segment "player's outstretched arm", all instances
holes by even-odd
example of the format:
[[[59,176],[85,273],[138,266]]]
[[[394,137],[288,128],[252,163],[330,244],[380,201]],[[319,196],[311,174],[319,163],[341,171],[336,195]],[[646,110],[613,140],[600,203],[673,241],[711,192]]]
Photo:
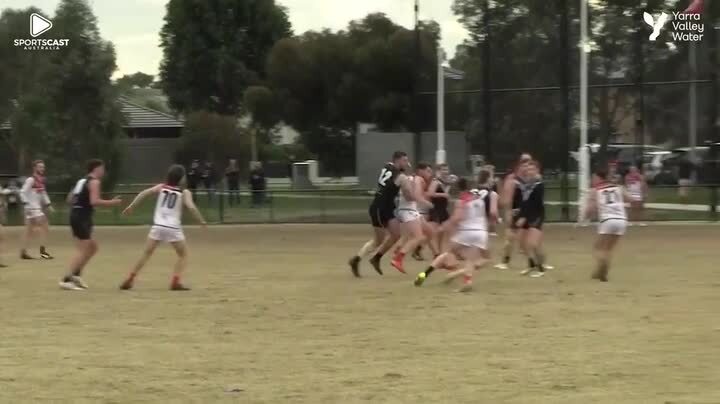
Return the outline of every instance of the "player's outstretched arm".
[[[134,199],[126,208],[123,212],[123,215],[127,215],[131,214],[134,208],[138,205],[146,198],[150,195],[154,194],[158,194],[161,190],[164,185],[160,184],[150,188],[148,188],[140,192]]]
[[[184,206],[186,206],[188,210],[192,213],[195,218],[201,225],[206,226],[207,224],[204,218],[194,202],[192,193],[188,190],[183,190],[183,200]]]
[[[499,214],[499,197],[497,193],[491,191],[490,196],[490,219],[493,224],[498,222]]]
[[[100,181],[97,179],[91,179],[88,185],[89,192],[90,196],[90,202],[92,206],[111,207],[120,205],[122,202],[122,198],[116,197],[110,200],[106,200],[101,198],[100,185]]]

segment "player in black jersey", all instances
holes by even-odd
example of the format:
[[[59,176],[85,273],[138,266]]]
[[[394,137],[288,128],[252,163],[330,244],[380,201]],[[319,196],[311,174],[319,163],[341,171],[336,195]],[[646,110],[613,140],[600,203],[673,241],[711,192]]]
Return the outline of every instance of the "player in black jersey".
[[[370,221],[374,230],[374,235],[373,239],[365,243],[355,256],[349,260],[349,265],[354,276],[360,277],[359,264],[364,257],[374,251],[377,253],[371,258],[370,263],[379,274],[383,274],[380,265],[381,258],[400,238],[399,224],[395,218],[395,200],[398,195],[399,189],[398,181],[400,174],[410,166],[407,154],[401,151],[397,151],[392,155],[392,160],[383,167],[378,178],[377,187],[373,200],[369,208]]]
[[[68,201],[72,206],[70,217],[70,222],[73,236],[76,240],[76,256],[71,260],[69,272],[60,282],[60,288],[67,290],[83,290],[88,289],[87,284],[81,279],[82,271],[89,261],[96,253],[98,249],[97,243],[92,239],[94,207],[99,206],[119,206],[123,201],[117,197],[111,200],[105,200],[101,198],[101,181],[105,174],[105,166],[102,160],[94,159],[88,162],[87,169],[88,175],[78,181],[68,197]]]
[[[523,153],[520,157],[514,168],[504,179],[500,196],[500,203],[504,213],[503,213],[505,225],[505,240],[503,260],[502,263],[495,266],[498,269],[508,269],[516,239],[517,222],[520,205],[522,201],[522,196],[520,192],[520,187],[522,182],[522,178],[529,162],[533,160],[529,154]]]
[[[442,253],[445,249],[447,242],[445,235],[441,232],[439,232],[440,226],[450,218],[450,212],[449,205],[451,197],[450,192],[452,185],[456,183],[458,178],[450,173],[449,165],[445,164],[441,164],[437,166],[437,173],[436,177],[429,186],[427,196],[434,207],[429,210],[429,221],[433,229],[434,236],[430,243],[435,243],[436,250]]]
[[[545,218],[544,193],[544,186],[540,172],[539,164],[533,161],[527,165],[527,168],[521,189],[522,193],[522,200],[516,222],[515,223],[518,229],[518,237],[529,259],[529,268],[521,273],[525,274],[531,274],[532,277],[540,277],[544,276],[545,272],[544,262],[545,256],[542,250],[542,242],[543,234],[542,229]]]

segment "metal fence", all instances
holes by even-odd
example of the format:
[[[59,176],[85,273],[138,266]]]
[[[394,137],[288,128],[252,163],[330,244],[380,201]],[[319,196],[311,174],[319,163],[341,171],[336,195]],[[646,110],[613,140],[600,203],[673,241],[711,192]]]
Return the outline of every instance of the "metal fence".
[[[196,201],[208,222],[218,224],[253,224],[292,223],[363,224],[368,223],[368,206],[373,196],[366,190],[311,190],[305,191],[273,190],[253,195],[247,192],[234,195],[223,192],[213,194],[203,193],[196,195]],[[689,186],[687,196],[682,196],[679,187],[651,187],[644,220],[649,221],[717,221],[718,186]],[[95,220],[96,225],[147,225],[152,223],[154,201],[148,200],[130,216],[123,216],[120,209],[96,209]],[[567,208],[570,221],[577,219],[577,204],[564,205],[562,201],[562,190],[560,186],[551,184],[546,189],[547,222],[566,222],[563,210]],[[52,194],[55,212],[49,215],[53,225],[68,225],[69,207],[63,203],[65,194]],[[7,220],[8,225],[19,225],[23,222],[21,206],[9,206]],[[136,194],[120,194],[126,205]],[[577,188],[571,188],[570,200],[577,200]],[[192,223],[188,217],[187,223]]]

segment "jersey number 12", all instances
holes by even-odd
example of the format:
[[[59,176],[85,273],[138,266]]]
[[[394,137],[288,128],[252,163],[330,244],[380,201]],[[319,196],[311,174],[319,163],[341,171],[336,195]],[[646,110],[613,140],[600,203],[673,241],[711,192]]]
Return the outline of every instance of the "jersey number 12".
[[[179,194],[166,191],[163,191],[163,199],[161,205],[162,207],[166,207],[173,210],[176,205],[178,195]]]
[[[378,183],[383,187],[385,187],[387,182],[392,176],[393,175],[392,171],[387,169],[383,169],[378,180]]]

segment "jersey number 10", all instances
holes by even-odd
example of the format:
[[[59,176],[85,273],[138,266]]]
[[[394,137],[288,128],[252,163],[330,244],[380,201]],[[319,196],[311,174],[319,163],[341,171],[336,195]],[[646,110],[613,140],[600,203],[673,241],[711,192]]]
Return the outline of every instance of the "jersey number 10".
[[[177,193],[167,192],[169,191],[163,191],[163,197],[161,205],[162,207],[166,207],[170,209],[174,209],[175,205],[176,206],[178,195]]]

